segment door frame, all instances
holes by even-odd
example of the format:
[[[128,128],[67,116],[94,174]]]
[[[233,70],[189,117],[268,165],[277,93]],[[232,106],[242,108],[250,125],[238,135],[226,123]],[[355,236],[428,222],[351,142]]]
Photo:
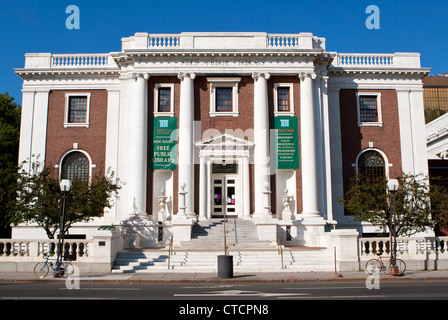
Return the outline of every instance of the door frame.
[[[240,188],[239,177],[238,173],[212,173],[211,176],[210,186],[211,184],[210,192],[211,210],[210,214],[211,218],[217,218],[224,217],[224,213],[228,217],[238,217],[240,214]],[[215,193],[214,189],[219,186],[223,187],[222,188],[221,197],[221,204],[215,204]],[[235,187],[234,198],[234,204],[229,204],[229,200],[228,187]],[[215,213],[215,208],[220,207],[223,211]],[[219,184],[214,182],[217,180],[223,181]],[[234,209],[234,212],[227,211],[230,209]],[[232,183],[228,181],[234,180],[235,181]],[[234,206],[230,208],[229,206]],[[232,201],[232,198],[229,199]]]

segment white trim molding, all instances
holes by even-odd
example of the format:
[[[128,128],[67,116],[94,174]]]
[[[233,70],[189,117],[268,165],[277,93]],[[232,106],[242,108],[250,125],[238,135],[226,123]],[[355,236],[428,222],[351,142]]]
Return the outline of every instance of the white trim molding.
[[[277,116],[294,116],[294,98],[293,83],[275,83],[274,86],[274,115]],[[278,88],[282,88],[285,87],[289,88],[289,111],[279,111],[278,108]]]
[[[238,117],[239,113],[238,108],[238,85],[241,80],[241,77],[224,78],[214,77],[208,77],[207,80],[210,84],[210,117],[223,116],[229,116]],[[216,111],[216,88],[224,88],[232,88],[232,111],[224,112],[221,111],[219,112]]]
[[[90,107],[91,93],[89,92],[68,92],[66,93],[65,94],[65,102],[64,123],[64,128],[71,127],[84,127],[88,128],[89,126],[90,112]],[[86,105],[86,121],[81,123],[75,123],[69,122],[69,110],[70,98],[72,97],[85,97],[87,98]]]
[[[382,119],[381,96],[381,92],[357,92],[356,94],[357,108],[357,112],[358,126],[375,126],[382,127],[383,125]],[[360,102],[359,98],[362,96],[376,96],[377,116],[377,121],[375,122],[365,122],[361,121]]]
[[[173,117],[174,115],[174,85],[173,83],[156,83],[154,89],[154,117]],[[161,88],[170,88],[170,111],[168,112],[160,112],[158,111],[159,95],[159,89]]]

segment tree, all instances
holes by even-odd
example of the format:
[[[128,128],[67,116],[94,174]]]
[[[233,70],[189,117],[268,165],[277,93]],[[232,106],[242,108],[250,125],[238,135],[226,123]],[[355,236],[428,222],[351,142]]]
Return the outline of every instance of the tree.
[[[395,195],[395,203],[396,213],[394,226],[391,232],[398,237],[403,236],[409,236],[416,233],[424,231],[428,228],[434,228],[436,221],[435,216],[439,219],[445,215],[444,208],[446,207],[448,198],[446,192],[435,186],[430,188],[429,183],[427,178],[420,175],[409,175],[404,173],[396,179],[399,181],[399,188]],[[387,178],[377,179],[371,182],[365,175],[359,174],[353,178],[349,190],[344,194],[344,198],[338,201],[344,205],[347,212],[353,216],[353,221],[358,222],[366,221],[378,227],[384,232],[389,232],[390,227],[391,209],[391,193],[387,192]],[[431,206],[431,202],[439,204],[436,206]]]
[[[17,164],[19,143],[20,131],[21,110],[21,106],[15,103],[13,97],[10,97],[8,93],[0,94],[0,164],[8,164],[12,163]]]
[[[11,224],[28,223],[34,223],[43,228],[50,239],[54,239],[56,233],[59,229],[61,213],[60,208],[61,192],[59,184],[59,179],[55,177],[50,168],[39,161],[35,161],[30,163],[30,171],[23,170],[23,166],[19,173],[17,193],[17,203],[15,213],[9,216],[9,220]],[[115,178],[113,173],[109,170],[105,176],[101,175],[96,175],[88,182],[81,179],[75,179],[72,183],[72,188],[67,199],[67,207],[65,224],[63,232],[65,234],[74,223],[88,221],[95,217],[101,217],[104,213],[104,208],[111,208],[114,203],[113,199],[118,197],[118,193],[121,188],[121,183],[119,179]]]
[[[17,167],[18,157],[19,140],[20,134],[21,106],[14,102],[14,98],[5,93],[0,95],[0,238],[6,237],[10,237],[10,229],[8,221],[8,217],[14,210],[16,194],[15,193],[18,165]]]

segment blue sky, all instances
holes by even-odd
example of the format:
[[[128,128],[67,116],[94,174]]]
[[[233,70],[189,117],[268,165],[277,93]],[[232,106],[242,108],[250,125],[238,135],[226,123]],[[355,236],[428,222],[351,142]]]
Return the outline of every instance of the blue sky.
[[[0,47],[0,93],[8,92],[21,104],[21,79],[15,75],[13,68],[24,67],[24,55],[28,52],[73,53],[103,53],[121,50],[121,38],[132,35],[136,32],[163,33],[177,33],[190,31],[207,31],[289,33],[311,32],[315,35],[327,38],[327,51],[365,53],[421,52],[422,56],[422,66],[432,68],[431,75],[448,71],[448,18],[448,0],[407,1],[375,0],[331,1],[327,0],[311,1],[294,0],[270,1],[265,0],[249,1],[213,1],[193,0],[189,1],[131,0],[88,0],[0,0],[0,28],[2,43]],[[65,23],[69,15],[64,12],[69,4],[80,7],[80,30],[67,30]],[[380,30],[367,30],[365,23],[369,15],[365,12],[368,5],[376,5],[380,10]]]

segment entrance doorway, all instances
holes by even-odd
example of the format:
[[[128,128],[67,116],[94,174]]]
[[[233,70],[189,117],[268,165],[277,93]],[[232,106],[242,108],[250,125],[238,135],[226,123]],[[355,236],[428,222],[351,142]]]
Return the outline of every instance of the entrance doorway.
[[[239,181],[237,171],[237,164],[227,165],[221,165],[213,164],[211,180],[211,191],[212,193],[211,198],[212,202],[211,205],[211,215],[213,218],[222,217],[225,215],[229,217],[238,217],[239,199],[239,189],[238,191]]]

